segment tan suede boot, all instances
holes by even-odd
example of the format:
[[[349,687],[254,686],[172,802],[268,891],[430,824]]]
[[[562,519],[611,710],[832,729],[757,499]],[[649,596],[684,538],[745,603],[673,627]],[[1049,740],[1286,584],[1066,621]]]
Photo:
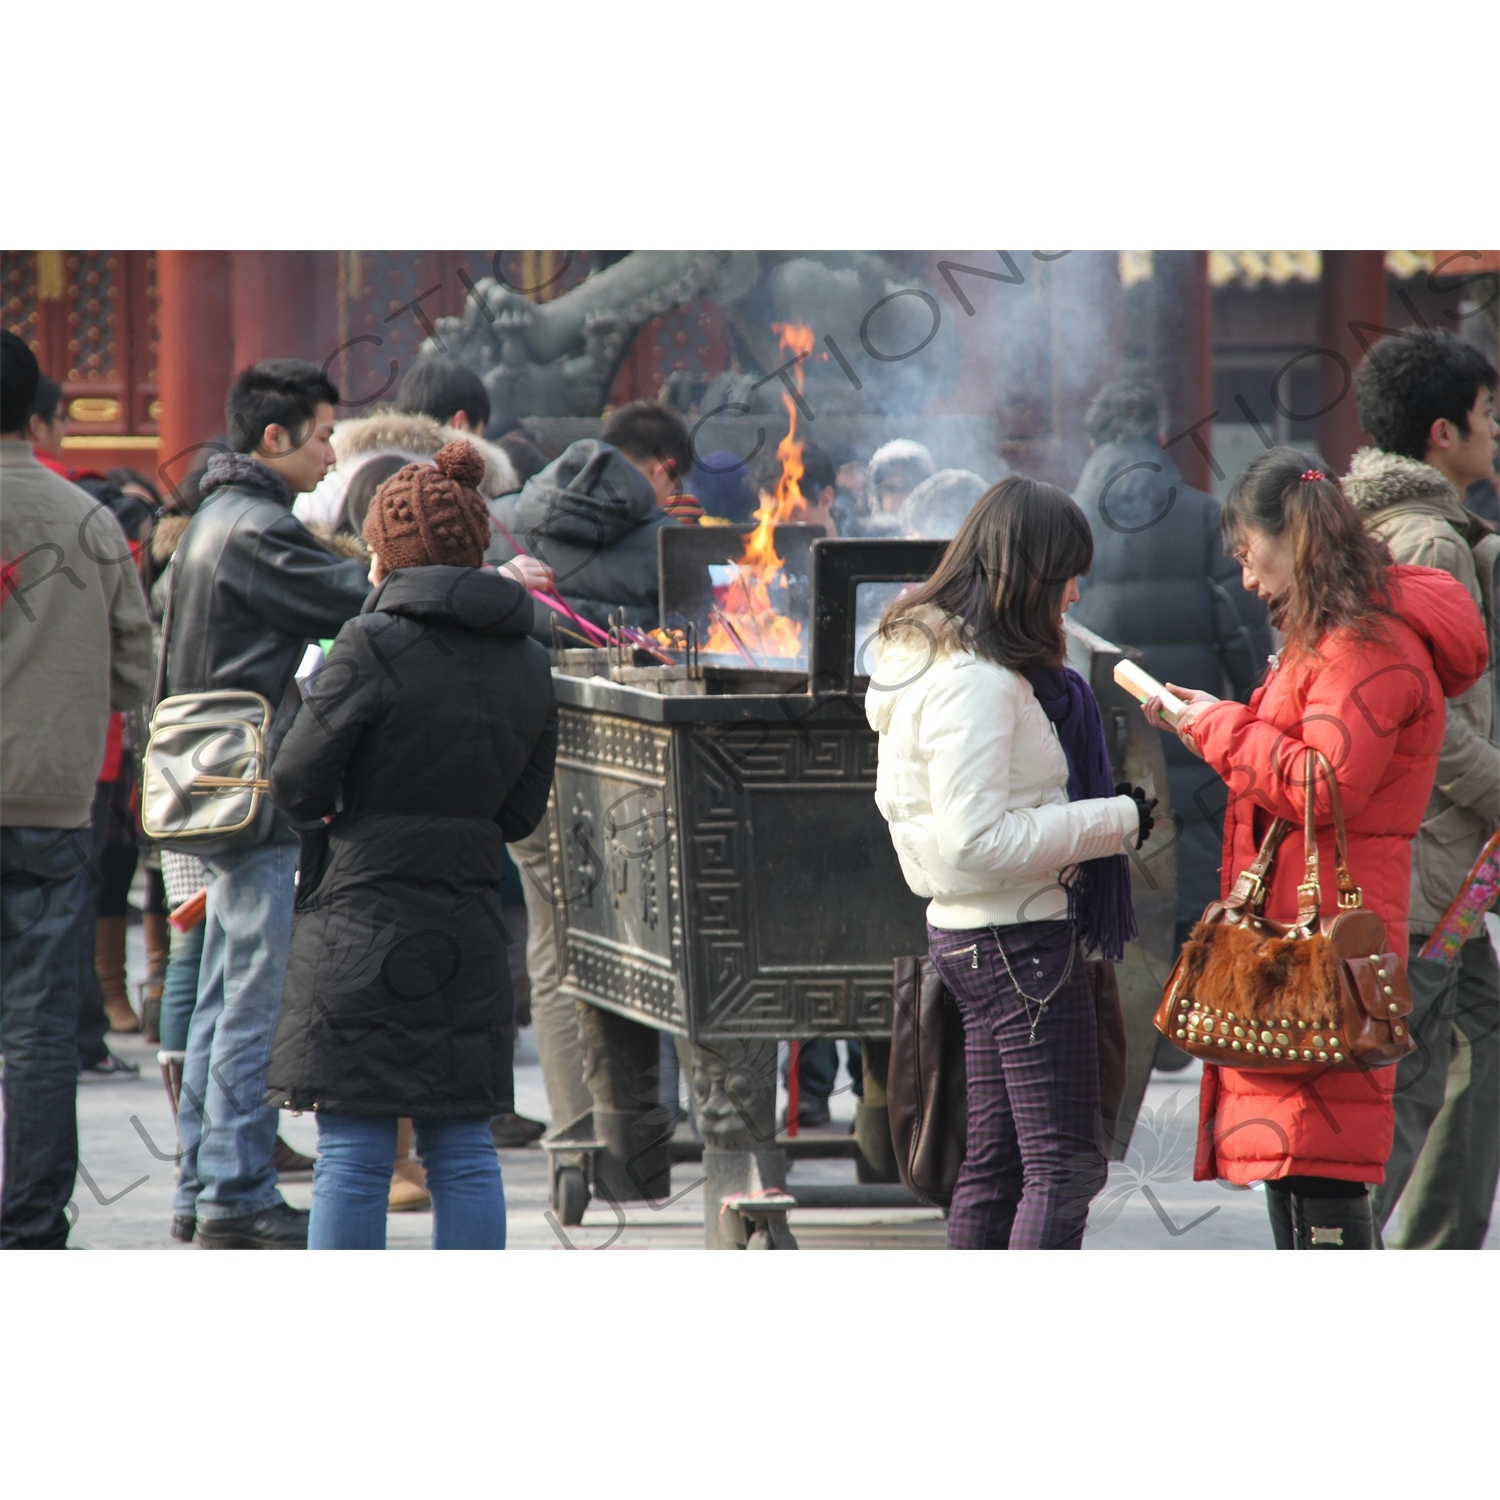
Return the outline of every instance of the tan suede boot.
[[[140,1022],[128,999],[125,964],[127,917],[97,918],[96,933],[96,972],[104,997],[104,1007],[113,1032],[122,1033],[140,1031]]]
[[[397,1150],[388,1201],[388,1212],[415,1212],[431,1210],[432,1200],[425,1187],[425,1172],[421,1162],[411,1155],[414,1137],[412,1120],[403,1118],[398,1123]]]
[[[142,915],[148,973],[145,980],[139,987],[140,1014],[143,1039],[154,1044],[160,1041],[159,1031],[162,995],[169,950],[169,926],[166,917],[159,913],[147,912]]]

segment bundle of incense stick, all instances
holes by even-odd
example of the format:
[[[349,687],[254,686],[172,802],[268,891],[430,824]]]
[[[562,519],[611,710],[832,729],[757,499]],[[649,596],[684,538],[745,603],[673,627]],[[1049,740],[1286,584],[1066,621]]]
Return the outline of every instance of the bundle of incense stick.
[[[607,645],[610,639],[607,632],[583,619],[560,598],[540,590],[527,590],[533,597],[555,612],[563,614],[572,621],[597,645]],[[634,644],[668,665],[676,665],[675,661],[655,645],[643,631],[631,626],[621,626],[622,633]],[[501,535],[519,556],[530,556],[519,545],[509,531],[492,514],[490,521],[493,529]]]
[[[534,598],[555,612],[563,614],[577,625],[589,639],[600,645],[607,644],[609,638],[606,632],[580,617],[562,601],[540,590],[528,590]]]
[[[1115,682],[1143,704],[1153,697],[1160,697],[1162,717],[1175,728],[1179,717],[1187,705],[1173,694],[1160,682],[1130,660],[1121,658],[1114,667],[1113,675]]]
[[[635,626],[621,625],[619,629],[626,639],[639,649],[643,650],[665,664],[674,666],[678,664],[668,652],[651,639],[647,633]]]
[[[715,606],[712,611],[712,615],[724,628],[739,653],[751,667],[759,667],[759,663],[746,646],[739,633],[728,617],[722,610]]]
[[[175,908],[169,915],[168,920],[177,931],[185,933],[203,921],[206,914],[206,903],[207,887],[203,887]]]

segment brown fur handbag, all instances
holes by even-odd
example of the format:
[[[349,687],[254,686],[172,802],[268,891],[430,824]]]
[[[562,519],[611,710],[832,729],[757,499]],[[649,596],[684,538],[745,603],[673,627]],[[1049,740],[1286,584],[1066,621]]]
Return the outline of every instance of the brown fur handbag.
[[[1341,801],[1332,766],[1320,752],[1308,750],[1305,768],[1304,879],[1298,889],[1299,913],[1294,925],[1265,920],[1266,878],[1278,847],[1292,825],[1280,817],[1272,823],[1250,868],[1240,874],[1227,898],[1210,904],[1180,953],[1153,1022],[1157,1030],[1203,1062],[1249,1069],[1305,1072],[1389,1067],[1415,1049],[1408,1020],[1413,1004],[1403,957],[1391,951],[1383,920],[1362,905],[1362,893],[1350,874]],[[1319,762],[1325,768],[1335,827],[1339,911],[1331,917],[1320,917],[1319,857],[1314,827],[1314,801]]]

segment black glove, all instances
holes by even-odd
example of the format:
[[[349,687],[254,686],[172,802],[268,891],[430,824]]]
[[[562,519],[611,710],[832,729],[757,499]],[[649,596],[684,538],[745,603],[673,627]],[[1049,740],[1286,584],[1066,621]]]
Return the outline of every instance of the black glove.
[[[1115,786],[1116,795],[1129,795],[1136,801],[1139,820],[1139,830],[1136,848],[1140,849],[1148,839],[1154,826],[1152,812],[1158,805],[1159,799],[1154,797],[1147,801],[1145,792],[1142,788],[1126,783],[1122,783]]]

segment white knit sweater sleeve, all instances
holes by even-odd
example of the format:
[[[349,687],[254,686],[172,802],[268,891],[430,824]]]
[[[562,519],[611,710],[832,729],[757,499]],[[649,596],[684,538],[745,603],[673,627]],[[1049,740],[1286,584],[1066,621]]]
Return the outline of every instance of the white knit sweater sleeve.
[[[948,674],[930,690],[921,709],[921,750],[928,763],[935,831],[941,858],[960,872],[1012,881],[1054,873],[1080,861],[1125,852],[1127,834],[1133,844],[1139,820],[1132,798],[1121,796],[1026,808],[1008,806],[1014,756],[1027,753],[1027,735],[1017,733],[1021,686],[1007,674],[976,666]]]

